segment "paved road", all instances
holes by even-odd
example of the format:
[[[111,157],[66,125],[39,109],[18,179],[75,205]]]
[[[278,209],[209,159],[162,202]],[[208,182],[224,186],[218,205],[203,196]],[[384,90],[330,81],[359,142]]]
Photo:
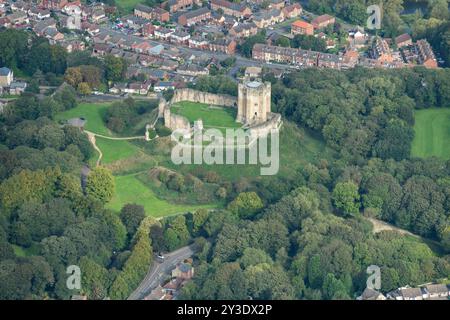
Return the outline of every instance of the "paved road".
[[[153,289],[157,287],[160,283],[171,270],[174,269],[177,264],[190,257],[194,254],[194,250],[193,246],[188,246],[167,254],[166,253],[164,262],[160,263],[155,261],[151,266],[147,274],[141,283],[138,287],[130,296],[127,300],[140,300],[150,293]]]

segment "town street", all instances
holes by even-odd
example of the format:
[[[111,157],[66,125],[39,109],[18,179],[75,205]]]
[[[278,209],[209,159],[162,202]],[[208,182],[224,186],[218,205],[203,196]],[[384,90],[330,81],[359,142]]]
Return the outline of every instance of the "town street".
[[[190,257],[195,253],[193,245],[187,246],[167,254],[165,254],[165,260],[161,263],[155,260],[152,263],[147,274],[136,290],[129,296],[128,300],[140,300],[150,293],[154,288],[158,286],[165,277],[171,270],[175,268],[177,264]]]

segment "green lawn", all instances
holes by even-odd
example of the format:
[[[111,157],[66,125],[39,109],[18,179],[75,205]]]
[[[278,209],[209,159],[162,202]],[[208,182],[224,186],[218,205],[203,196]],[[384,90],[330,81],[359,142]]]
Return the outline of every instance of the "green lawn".
[[[206,104],[184,101],[172,105],[171,110],[173,113],[181,115],[185,117],[192,123],[199,119],[203,119],[203,124],[205,128],[238,128],[242,126],[241,124],[235,122],[236,114],[236,109],[216,106],[210,106]]]
[[[38,244],[33,244],[31,247],[27,248],[26,248],[16,245],[12,245],[15,255],[19,257],[26,257],[34,255],[38,255],[40,250]]]
[[[330,159],[332,156],[332,152],[319,137],[315,137],[303,129],[288,121],[285,121],[280,131],[279,144],[279,171],[277,175],[283,177],[290,177],[300,168],[308,163],[316,161],[320,159]],[[198,167],[202,167],[204,170],[213,171],[220,175],[224,180],[231,181],[236,181],[241,178],[250,177],[259,177],[261,165],[251,165],[247,164],[243,165],[210,165],[204,164],[198,165],[194,164],[186,165],[174,165],[169,157],[165,159],[161,160],[160,164],[171,169],[182,173],[195,172]]]
[[[103,164],[109,164],[115,161],[128,158],[136,155],[139,151],[138,147],[127,141],[123,140],[111,140],[100,137],[96,137],[96,143],[100,150],[102,151],[103,155],[101,162]]]
[[[73,118],[82,117],[87,120],[85,127],[85,129],[94,133],[105,135],[111,135],[110,131],[105,125],[103,119],[107,109],[111,105],[108,103],[80,103],[77,107],[60,113],[56,117],[56,121],[63,120],[67,120]]]
[[[103,121],[105,113],[110,105],[109,103],[80,103],[77,107],[61,113],[56,116],[56,120],[67,120],[72,118],[81,117],[85,118],[87,121],[85,127],[85,129],[94,133],[110,136],[115,136],[111,132],[105,125],[104,121]],[[102,163],[104,164],[108,164],[117,160],[124,159],[133,156],[138,152],[138,148],[128,141],[120,140],[110,140],[99,137],[96,137],[96,142],[103,154]]]
[[[107,206],[109,208],[118,211],[127,203],[135,203],[144,206],[146,214],[156,217],[161,217],[178,213],[182,213],[195,210],[199,208],[214,208],[214,205],[184,205],[172,204],[164,200],[158,199],[151,189],[146,186],[133,175],[127,175],[123,176],[115,176],[116,188],[116,195]]]
[[[415,133],[415,137],[413,141],[411,155],[414,157],[428,157],[435,156],[444,159],[450,159],[450,108],[435,108],[429,109],[419,110],[415,112],[415,124],[414,129]]]
[[[145,4],[143,0],[116,0],[115,2],[118,7],[128,12],[131,12],[134,8],[136,5],[140,3]]]

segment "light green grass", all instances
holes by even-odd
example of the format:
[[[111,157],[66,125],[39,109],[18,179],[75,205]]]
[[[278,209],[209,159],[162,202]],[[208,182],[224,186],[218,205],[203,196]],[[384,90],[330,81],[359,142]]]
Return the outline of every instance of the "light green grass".
[[[140,3],[145,4],[143,0],[115,0],[116,4],[119,8],[124,10],[125,11],[129,12],[133,11],[134,7],[138,4]]]
[[[236,115],[236,109],[232,108],[223,107],[215,106],[210,107],[209,105],[205,104],[186,101],[183,101],[172,105],[171,110],[173,113],[181,115],[185,117],[192,123],[199,119],[203,119],[203,124],[205,128],[238,128],[243,126],[235,121]]]
[[[276,176],[288,178],[292,177],[298,169],[311,162],[315,162],[320,159],[330,159],[332,156],[332,152],[319,137],[314,137],[303,129],[288,121],[285,121],[280,131],[279,144],[279,171]],[[236,181],[242,178],[255,178],[261,176],[261,165],[252,165],[248,164],[242,165],[209,165],[205,164],[175,165],[171,162],[170,158],[165,158],[160,164],[178,172],[185,173],[194,173],[200,167],[208,171],[213,171],[220,175],[224,181]]]
[[[19,257],[26,257],[34,255],[38,255],[39,251],[39,249],[38,245],[32,245],[31,247],[27,248],[26,248],[16,245],[12,245],[15,255]]]
[[[444,159],[450,159],[450,108],[441,108],[443,109],[434,108],[432,109],[428,109],[420,110],[415,112],[415,124],[414,129],[415,133],[415,137],[413,141],[411,155],[414,157],[420,157],[424,158],[434,156]]]
[[[101,161],[102,164],[108,164],[118,160],[125,159],[136,155],[139,151],[138,147],[127,141],[123,140],[111,140],[100,137],[96,137],[96,143],[99,148],[103,154]]]
[[[110,136],[114,136],[110,130],[106,126],[103,119],[106,112],[110,105],[109,103],[80,103],[77,107],[61,113],[56,116],[56,120],[67,120],[73,118],[82,117],[87,120],[85,127],[85,129],[94,133]],[[108,164],[115,161],[133,156],[138,152],[138,148],[128,141],[122,140],[110,140],[96,136],[96,143],[97,145],[103,153],[102,164]]]
[[[116,195],[107,206],[109,208],[118,211],[127,203],[135,203],[141,205],[145,208],[146,214],[155,217],[159,217],[192,211],[201,208],[214,208],[214,205],[184,205],[172,204],[166,201],[157,198],[154,193],[133,175],[127,175],[125,176],[119,176],[115,177],[116,187]]]
[[[55,118],[57,121],[64,120],[81,117],[87,120],[85,127],[85,129],[94,133],[105,135],[111,135],[110,130],[106,126],[103,120],[105,115],[106,111],[110,105],[109,103],[80,103],[77,107],[63,112],[58,114]]]

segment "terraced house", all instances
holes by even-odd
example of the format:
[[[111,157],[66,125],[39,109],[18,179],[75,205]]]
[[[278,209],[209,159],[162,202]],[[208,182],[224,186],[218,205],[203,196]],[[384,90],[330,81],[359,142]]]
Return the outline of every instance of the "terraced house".
[[[135,8],[134,11],[134,15],[138,17],[150,20],[156,20],[161,22],[165,22],[170,20],[170,16],[169,12],[163,9],[158,7],[152,8],[145,5],[138,4]]]
[[[211,19],[211,12],[208,8],[204,7],[196,10],[190,11],[178,17],[178,23],[183,26],[190,26]]]
[[[211,9],[216,11],[220,9],[222,10],[225,15],[229,15],[233,16],[237,18],[247,18],[251,16],[252,12],[250,8],[244,4],[233,3],[226,0],[211,0]]]

